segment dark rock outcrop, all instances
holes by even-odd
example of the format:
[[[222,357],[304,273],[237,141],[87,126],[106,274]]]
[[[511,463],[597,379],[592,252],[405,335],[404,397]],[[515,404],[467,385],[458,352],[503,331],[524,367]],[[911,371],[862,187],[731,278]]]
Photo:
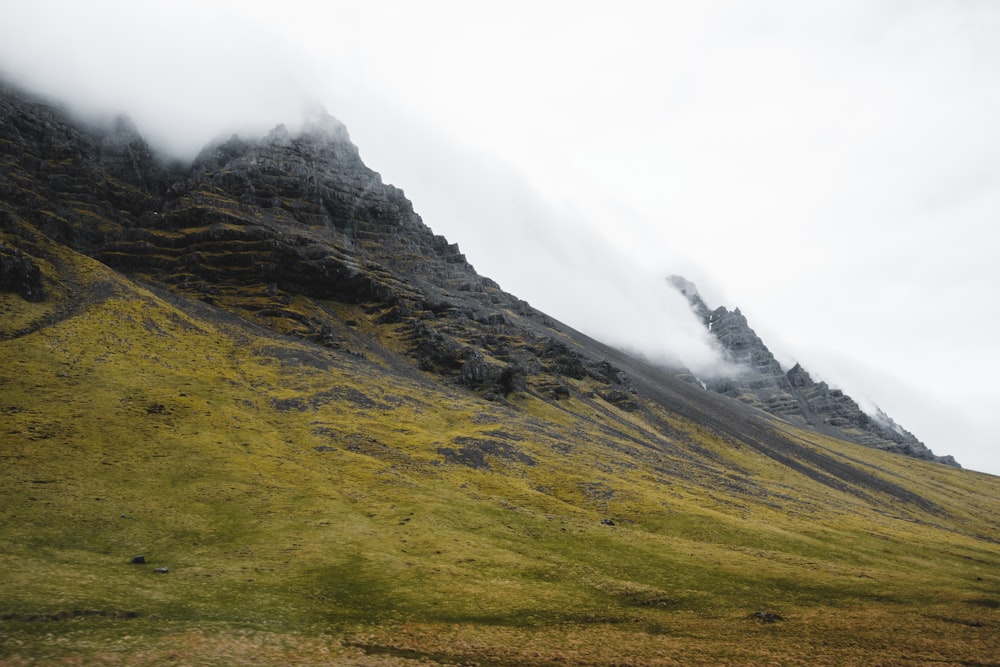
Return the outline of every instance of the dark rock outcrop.
[[[857,443],[922,459],[958,466],[952,456],[937,456],[911,433],[900,427],[879,409],[875,415],[867,414],[856,401],[839,389],[832,388],[825,382],[816,382],[799,363],[786,372],[738,309],[731,311],[722,306],[710,311],[694,284],[680,276],[670,276],[667,281],[685,296],[692,308],[719,343],[729,361],[736,370],[731,375],[704,380],[707,388],[766,411],[798,425],[806,425],[826,434],[847,439]]]
[[[569,390],[559,377],[583,378],[602,359],[588,358],[562,340],[547,318],[475,271],[457,246],[427,228],[402,191],[386,183],[363,162],[343,123],[317,110],[296,134],[281,125],[262,138],[231,137],[206,147],[187,168],[161,162],[127,119],[119,118],[104,126],[88,128],[75,123],[60,109],[7,87],[0,92],[0,212],[129,275],[238,313],[279,331],[364,357],[365,342],[351,331],[353,325],[323,303],[342,303],[377,315],[377,324],[397,329],[417,367],[497,400],[525,390],[550,397]],[[20,291],[26,298],[41,298],[42,286],[32,258],[13,245],[0,246],[0,289]],[[605,379],[607,400],[631,408],[608,373],[597,373]]]
[[[157,192],[163,191],[175,174],[153,157],[146,143],[126,120],[119,120],[110,127],[90,129],[72,121],[62,109],[14,90],[0,81],[0,201],[19,212],[38,229],[54,240],[66,242],[92,253],[106,240],[134,225],[139,217],[158,206]]]
[[[740,372],[728,378],[715,379],[706,381],[710,389],[777,414],[794,414],[800,412],[799,407],[791,392],[791,386],[782,368],[768,348],[749,326],[747,321],[738,308],[731,312],[721,306],[702,318],[709,330],[719,342],[727,354],[728,359]]]
[[[42,281],[41,272],[30,256],[25,254],[21,249],[13,247],[5,243],[0,243],[0,292],[17,292],[26,300],[35,302],[44,300],[45,296]]]

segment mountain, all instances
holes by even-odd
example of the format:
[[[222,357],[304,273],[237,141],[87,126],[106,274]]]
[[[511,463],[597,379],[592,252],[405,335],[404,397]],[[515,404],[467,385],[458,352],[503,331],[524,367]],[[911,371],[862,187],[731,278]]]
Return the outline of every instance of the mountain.
[[[190,165],[160,160],[129,121],[85,125],[57,106],[5,86],[0,93],[0,556],[0,660],[15,664],[415,664],[759,664],[773,660],[815,664],[990,664],[1000,649],[1000,479],[867,445],[880,432],[841,422],[802,370],[767,376],[798,403],[776,411],[778,392],[740,376],[731,391],[707,391],[682,370],[651,365],[554,320],[476,272],[457,246],[432,232],[402,193],[365,165],[342,123],[317,113],[298,132],[279,127],[262,138],[231,137],[207,147]],[[713,331],[750,332],[738,311],[712,321]]]
[[[786,372],[738,309],[731,311],[722,306],[710,311],[693,282],[679,276],[670,276],[667,280],[684,296],[724,352],[731,371],[704,380],[707,388],[764,410],[798,425],[836,437],[892,452],[954,466],[959,466],[952,456],[937,456],[911,433],[898,425],[879,408],[873,416],[862,410],[856,401],[839,389],[832,389],[826,382],[816,382],[798,362]]]

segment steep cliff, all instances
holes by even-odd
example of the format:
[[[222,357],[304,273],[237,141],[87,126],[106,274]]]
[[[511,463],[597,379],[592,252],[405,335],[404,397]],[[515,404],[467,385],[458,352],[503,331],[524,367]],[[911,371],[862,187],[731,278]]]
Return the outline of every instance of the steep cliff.
[[[205,148],[189,167],[159,162],[128,120],[118,119],[104,127],[86,127],[73,122],[58,108],[7,88],[0,97],[0,143],[4,228],[27,238],[34,229],[133,277],[238,313],[275,331],[362,355],[383,355],[386,349],[404,351],[420,370],[436,374],[495,399],[520,389],[556,398],[570,394],[562,375],[595,377],[603,401],[629,406],[620,370],[608,371],[603,346],[584,353],[579,342],[565,340],[564,328],[478,274],[456,246],[427,228],[401,190],[389,185],[363,163],[343,124],[319,110],[294,135],[281,125],[261,139],[233,137]],[[12,246],[1,264],[3,283],[26,294],[32,289],[31,258]],[[358,322],[370,320],[377,326],[361,331]]]

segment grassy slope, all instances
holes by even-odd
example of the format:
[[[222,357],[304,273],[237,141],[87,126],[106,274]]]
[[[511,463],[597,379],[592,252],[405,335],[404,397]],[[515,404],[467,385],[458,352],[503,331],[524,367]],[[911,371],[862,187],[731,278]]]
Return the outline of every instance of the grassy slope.
[[[522,664],[723,664],[854,664],[993,664],[1000,651],[1000,482],[997,478],[899,457],[787,429],[790,437],[853,465],[876,467],[880,475],[935,503],[935,513],[878,495],[866,499],[833,489],[672,414],[657,415],[672,431],[657,452],[638,445],[657,429],[640,414],[621,413],[582,392],[554,404],[521,394],[505,406],[392,369],[393,351],[370,346],[366,359],[286,339],[152,293],[67,250],[48,248],[49,302],[36,306],[10,294],[0,297],[0,520],[0,663],[157,664],[171,657],[187,664],[326,664],[409,664],[417,658],[439,663]],[[458,449],[470,438],[516,443],[517,452],[487,456],[488,470],[448,462],[438,449]],[[778,611],[786,620],[766,625],[745,617],[764,608]],[[377,316],[357,307],[351,314],[362,330]],[[128,564],[137,553],[146,555],[147,565]]]

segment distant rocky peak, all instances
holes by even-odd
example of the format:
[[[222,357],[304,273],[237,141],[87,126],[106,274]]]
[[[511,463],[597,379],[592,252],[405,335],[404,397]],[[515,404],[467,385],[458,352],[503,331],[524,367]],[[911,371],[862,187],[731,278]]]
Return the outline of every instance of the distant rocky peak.
[[[336,118],[328,113],[326,108],[317,103],[305,109],[301,133],[302,137],[308,137],[330,141],[352,144],[346,125]]]
[[[305,108],[299,125],[292,124],[291,130],[286,124],[280,124],[271,130],[264,138],[262,142],[266,147],[289,148],[318,153],[335,153],[339,156],[358,155],[358,150],[352,141],[345,125],[333,116],[319,103]]]
[[[213,142],[200,152],[193,162],[195,168],[216,169],[236,161],[258,162],[272,160],[281,156],[298,161],[305,159],[318,165],[323,162],[337,163],[361,170],[366,169],[361,162],[359,150],[352,142],[345,125],[327,112],[321,105],[315,105],[305,110],[299,126],[279,124],[261,138],[247,138],[234,134],[227,139]]]
[[[264,138],[264,143],[271,146],[290,147],[292,144],[292,138],[287,128],[284,124],[279,124],[270,131]]]
[[[109,121],[93,129],[92,134],[96,145],[98,162],[112,175],[130,184],[159,195],[166,189],[169,178],[161,161],[157,158],[133,121],[125,115],[118,115]]]
[[[103,136],[104,143],[146,143],[135,124],[127,115],[119,114],[114,117],[104,129]]]
[[[797,362],[788,372],[786,376],[792,386],[799,388],[811,385],[813,381],[809,373]]]
[[[731,374],[708,379],[703,383],[705,388],[766,411],[792,423],[813,428],[819,432],[873,447],[954,466],[958,465],[951,456],[937,456],[911,433],[902,428],[879,409],[872,415],[867,414],[854,399],[823,381],[816,382],[798,362],[786,373],[762,340],[750,326],[747,319],[737,307],[731,311],[722,306],[710,310],[702,299],[694,283],[680,276],[672,275],[666,281],[683,295],[722,349],[725,359],[733,365]]]
[[[666,277],[666,281],[686,298],[693,311],[706,323],[710,315],[710,311],[700,294],[695,283],[682,276],[674,274]]]
[[[913,434],[898,424],[887,414],[880,408],[880,407],[874,406],[874,414],[870,414],[871,418],[882,426],[890,430],[903,438],[914,438]]]
[[[682,276],[674,274],[667,276],[666,281],[683,295],[689,299],[701,299],[696,284]]]
[[[217,140],[205,146],[193,161],[193,167],[217,167],[244,155],[251,149],[252,143],[244,140],[236,134],[232,134],[227,140]]]

